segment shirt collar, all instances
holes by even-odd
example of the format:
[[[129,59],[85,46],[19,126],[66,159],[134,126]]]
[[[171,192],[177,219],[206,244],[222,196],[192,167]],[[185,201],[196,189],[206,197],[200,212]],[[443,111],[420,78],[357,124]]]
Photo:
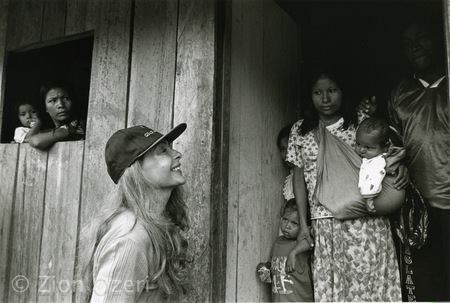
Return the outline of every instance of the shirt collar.
[[[432,84],[431,85],[426,81],[417,77],[417,75],[414,75],[414,78],[418,79],[425,88],[436,88],[442,81],[446,76],[446,75],[440,78]]]

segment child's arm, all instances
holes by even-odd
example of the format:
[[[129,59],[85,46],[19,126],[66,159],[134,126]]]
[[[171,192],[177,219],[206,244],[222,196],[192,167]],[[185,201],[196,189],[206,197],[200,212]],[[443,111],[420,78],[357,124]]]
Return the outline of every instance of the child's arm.
[[[31,124],[31,128],[29,131],[26,135],[23,142],[29,143],[29,138],[34,135],[38,133],[39,133],[40,130],[42,126],[42,123],[38,117],[35,117],[33,122]]]
[[[299,214],[300,232],[297,238],[298,244],[305,238],[311,248],[314,246],[314,243],[310,233],[309,226],[307,219],[308,205],[306,184],[304,178],[303,169],[298,167],[294,167],[293,180],[293,189],[296,202]]]
[[[36,133],[33,134],[28,137],[28,141],[31,146],[35,148],[42,149],[46,149],[53,145],[54,143],[65,140],[69,138],[69,129],[62,127],[49,131],[43,132],[38,132],[43,124],[39,123]],[[35,123],[38,124],[38,122]]]
[[[257,267],[257,272],[260,279],[263,283],[271,283],[271,273],[270,268],[271,270],[271,266],[270,262],[267,262],[263,263],[259,263]]]

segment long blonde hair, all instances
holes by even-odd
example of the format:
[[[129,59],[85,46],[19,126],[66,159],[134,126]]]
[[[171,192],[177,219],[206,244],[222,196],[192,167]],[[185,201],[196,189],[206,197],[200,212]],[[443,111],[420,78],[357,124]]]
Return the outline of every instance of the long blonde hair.
[[[186,254],[187,242],[180,233],[180,229],[184,230],[188,228],[188,222],[185,203],[182,198],[181,188],[177,187],[173,190],[162,214],[151,212],[151,204],[156,203],[164,203],[161,199],[160,189],[145,178],[142,172],[142,158],[127,168],[114,189],[103,202],[98,210],[97,214],[81,232],[80,249],[80,263],[77,271],[82,281],[83,296],[86,301],[90,299],[93,289],[93,264],[95,251],[100,241],[110,228],[111,221],[124,211],[128,210],[136,216],[136,222],[140,221],[145,228],[150,238],[152,250],[148,255],[150,258],[148,262],[150,282],[157,290],[157,297],[161,299],[168,299],[178,297],[184,290],[184,286],[187,282],[189,277],[186,265]],[[150,205],[150,209],[146,209],[146,205]]]

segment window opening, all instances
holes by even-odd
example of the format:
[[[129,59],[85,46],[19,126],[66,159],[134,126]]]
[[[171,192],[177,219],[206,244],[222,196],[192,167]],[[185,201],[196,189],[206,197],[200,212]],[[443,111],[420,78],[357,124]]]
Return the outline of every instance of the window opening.
[[[1,143],[9,143],[13,141],[15,128],[21,125],[17,113],[17,105],[26,102],[34,103],[39,111],[41,119],[46,126],[54,127],[52,120],[45,110],[44,101],[40,99],[40,86],[49,80],[68,84],[71,91],[74,109],[73,115],[86,122],[88,106],[93,44],[93,37],[90,36],[48,46],[22,51],[12,51],[8,53],[6,69],[4,102]]]

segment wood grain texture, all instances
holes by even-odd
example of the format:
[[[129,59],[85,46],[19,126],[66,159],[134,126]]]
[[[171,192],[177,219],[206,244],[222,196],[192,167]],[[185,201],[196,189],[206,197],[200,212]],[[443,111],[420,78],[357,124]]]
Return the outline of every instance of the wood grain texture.
[[[19,152],[16,189],[14,201],[14,214],[12,240],[12,251],[14,252],[11,259],[10,282],[8,302],[35,302],[37,298],[39,274],[39,265],[44,205],[45,186],[47,166],[47,152],[38,150],[33,148],[27,144],[21,144]]]
[[[49,152],[45,196],[45,204],[39,274],[40,278],[38,286],[40,290],[38,294],[38,302],[72,302],[72,288],[74,284],[73,278],[74,274],[79,208],[84,145],[84,141],[74,141],[72,142],[61,142],[54,145]]]
[[[228,200],[228,223],[227,234],[226,287],[225,302],[235,302],[237,293],[238,265],[238,259],[239,205],[240,176],[239,172],[241,163],[240,158],[240,149],[241,121],[239,113],[241,112],[241,103],[240,101],[242,88],[241,83],[242,66],[246,59],[242,54],[243,45],[242,24],[244,16],[243,7],[243,1],[232,1],[231,14],[232,19],[227,21],[231,22],[231,47],[230,86],[230,131],[229,154],[229,177]]]
[[[260,258],[260,242],[261,234],[267,232],[259,228],[261,210],[261,204],[265,202],[262,195],[262,162],[263,152],[261,144],[266,134],[263,133],[262,127],[265,123],[263,114],[266,109],[261,106],[264,97],[263,76],[264,71],[263,58],[263,1],[247,1],[243,0],[243,16],[241,32],[243,36],[242,50],[243,62],[240,75],[241,87],[240,94],[241,110],[238,114],[231,112],[231,116],[240,119],[239,157],[240,165],[237,172],[240,176],[239,193],[238,227],[237,267],[238,273],[236,282],[237,286],[236,301],[260,301],[260,289],[261,285],[255,277],[256,265]]]
[[[229,153],[230,125],[230,111],[229,107],[230,93],[231,51],[231,22],[229,22],[231,15],[231,1],[218,1],[216,4],[216,53],[215,57],[216,63],[215,100],[214,104],[213,121],[212,171],[211,212],[211,272],[213,273],[211,277],[211,295],[210,300],[213,302],[225,302],[226,293],[227,249],[228,211]]]
[[[3,114],[4,102],[5,78],[6,66],[5,62],[6,54],[6,45],[8,21],[8,14],[9,0],[0,0],[0,135],[2,134]],[[0,299],[2,298],[0,295]]]
[[[296,79],[296,25],[281,9],[271,0],[265,1],[236,1],[233,5],[232,49],[230,117],[230,146],[228,230],[227,283],[226,301],[270,301],[270,286],[260,282],[255,272],[257,263],[268,261],[272,244],[278,233],[278,224],[279,210],[283,201],[281,190],[284,178],[287,172],[283,167],[276,144],[277,135],[282,126],[295,120],[295,102],[297,94],[295,83]]]
[[[297,70],[296,24],[274,1],[264,1],[264,44],[263,48],[264,72],[264,96],[262,102],[264,110],[263,116],[264,123],[261,129],[265,135],[261,143],[261,148],[263,152],[261,165],[262,169],[262,200],[259,227],[266,232],[261,234],[260,243],[260,262],[269,261],[272,245],[278,235],[279,229],[280,209],[284,201],[282,190],[285,177],[289,172],[281,159],[277,144],[278,131],[287,124],[296,121],[296,106],[298,102],[297,85],[298,81]],[[271,301],[271,287],[267,284],[260,283],[260,297],[262,301]]]
[[[107,173],[104,158],[104,151],[108,138],[117,130],[125,127],[126,122],[127,100],[128,70],[130,37],[131,1],[103,1],[101,10],[102,15],[97,25],[94,43],[94,50],[89,105],[87,124],[87,134],[85,152],[85,167],[90,169],[85,169],[83,175],[83,219],[90,214],[90,205],[96,205],[102,200],[113,184]]]
[[[53,39],[60,38],[64,37],[66,18],[66,0],[45,0],[44,7],[42,30],[41,41],[47,41]]]
[[[125,127],[127,111],[127,97],[130,42],[132,6],[132,1],[116,0],[114,1],[101,1],[100,13],[95,32],[89,104],[87,123],[87,130],[84,157],[82,185],[82,200],[80,218],[80,226],[84,226],[97,207],[111,190],[114,184],[107,173],[104,157],[104,150],[108,139],[117,130]]]
[[[31,1],[25,0],[15,0],[10,3],[8,17],[8,27],[7,50],[13,50],[41,41],[41,37],[43,21],[43,17],[45,0],[35,0]]]
[[[190,302],[201,302],[208,301],[210,296],[210,287],[206,287],[205,282],[210,282],[210,252],[209,248],[211,224],[210,220],[211,174],[211,159],[214,100],[214,73],[215,7],[213,1],[203,0],[181,0],[179,6],[179,14],[177,48],[177,57],[174,110],[174,126],[185,121],[188,125],[187,131],[174,144],[174,148],[182,152],[184,156],[181,160],[183,172],[187,179],[186,189],[186,200],[189,210],[191,228],[188,234],[190,249],[194,254],[195,264],[193,271],[192,290],[183,301]]]
[[[172,126],[176,54],[177,48],[177,21],[178,1],[158,1],[137,0],[135,4],[135,11],[132,58],[130,81],[130,94],[129,103],[128,126],[143,124],[160,131],[167,130]]]
[[[1,186],[0,195],[0,302],[7,302],[7,296],[8,292],[10,263],[12,253],[11,246],[11,236],[13,220],[15,186],[16,178],[19,149],[19,144],[0,144],[0,182]]]
[[[82,33],[88,31],[94,30],[97,19],[99,0],[67,0],[67,13],[65,31],[65,35],[72,35]]]

